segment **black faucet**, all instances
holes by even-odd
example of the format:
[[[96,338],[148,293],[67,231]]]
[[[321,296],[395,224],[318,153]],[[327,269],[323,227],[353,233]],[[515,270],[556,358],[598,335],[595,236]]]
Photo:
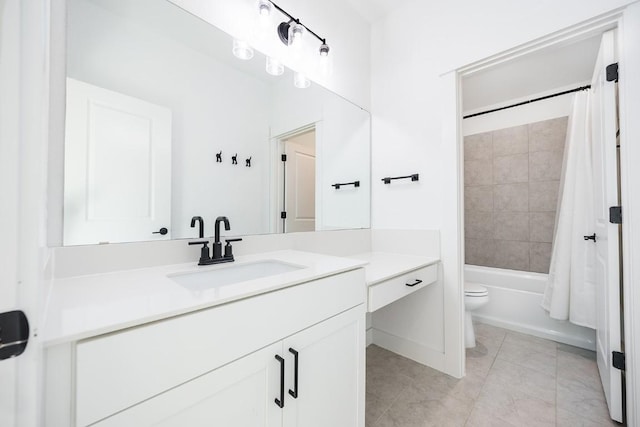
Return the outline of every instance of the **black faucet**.
[[[197,222],[199,222],[199,234],[198,236],[201,240],[204,236],[204,221],[202,217],[200,216],[193,216],[191,220],[191,228],[195,228],[196,221]]]
[[[220,223],[224,221],[225,230],[228,231],[230,230],[230,224],[228,218],[224,216],[218,216],[215,221],[215,233],[214,238],[212,259],[218,259],[222,258],[222,246],[220,240]]]
[[[242,240],[241,238],[231,239],[225,239],[226,243],[224,250],[224,257],[222,254],[222,246],[220,242],[220,223],[224,222],[226,231],[230,230],[230,224],[228,219],[222,215],[215,220],[215,240],[213,244],[213,252],[210,257],[208,241],[203,241],[189,242],[188,245],[202,245],[200,257],[198,265],[208,265],[229,262],[233,262],[234,260],[231,243]],[[202,228],[203,221],[201,217],[194,217],[192,220],[192,227],[195,227],[195,221],[200,221],[200,237],[202,238],[203,231]]]

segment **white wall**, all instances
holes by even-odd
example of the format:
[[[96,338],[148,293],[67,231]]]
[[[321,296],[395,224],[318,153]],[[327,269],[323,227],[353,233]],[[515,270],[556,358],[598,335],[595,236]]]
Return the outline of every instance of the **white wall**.
[[[172,112],[172,220],[171,229],[173,237],[197,237],[197,230],[189,228],[191,216],[199,215],[205,219],[205,235],[213,235],[213,219],[224,214],[232,219],[232,228],[245,235],[268,232],[268,183],[269,170],[268,141],[269,133],[268,110],[271,92],[268,85],[255,78],[166,36],[150,30],[134,18],[122,16],[89,2],[73,0],[68,2],[68,51],[67,72],[70,77],[169,108]],[[215,152],[223,151],[223,163],[215,163]],[[230,203],[230,195],[235,195],[247,203]],[[238,153],[238,165],[231,165],[231,155]],[[245,167],[244,159],[252,156],[252,168]]]
[[[304,54],[298,57],[291,56],[277,38],[274,27],[283,20],[283,15],[276,12],[269,28],[257,32],[257,2],[253,0],[170,0],[237,38],[249,40],[254,47],[266,54],[280,58],[290,68],[305,72],[314,81],[367,109],[370,108],[370,25],[345,2],[340,0],[315,1],[311,0],[280,0],[277,4],[299,19],[315,32],[326,39],[329,45],[333,66],[330,75],[324,74],[316,64],[319,42],[311,37],[306,37],[306,45],[303,50]]]
[[[442,85],[440,76],[451,70],[498,53],[632,2],[632,0],[610,0],[605,2],[596,0],[546,0],[526,2],[510,2],[502,0],[475,1],[471,0],[427,2],[417,0],[400,7],[384,19],[373,23],[372,30],[372,56],[373,178],[415,172],[421,173],[420,185],[411,186],[374,186],[372,207],[374,228],[401,228],[440,229],[446,212],[442,212],[441,182],[450,178],[451,170],[441,170],[441,103],[438,95]]]

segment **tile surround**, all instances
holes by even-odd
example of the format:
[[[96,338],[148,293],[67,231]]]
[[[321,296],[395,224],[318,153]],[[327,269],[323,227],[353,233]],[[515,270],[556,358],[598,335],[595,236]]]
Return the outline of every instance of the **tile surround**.
[[[467,136],[464,143],[465,165],[465,251],[466,263],[470,264],[548,273],[562,167],[564,146],[568,117],[562,117],[549,120]],[[493,226],[493,233],[488,232]]]
[[[609,419],[603,390],[599,380],[595,353],[586,350],[478,323],[474,326],[478,345],[466,351],[466,376],[460,380],[373,345],[367,348],[367,384],[365,425],[369,427],[458,426],[612,426],[619,425]]]
[[[529,156],[526,152],[525,154],[516,154],[504,156],[494,157],[493,162],[493,172],[494,170],[493,181],[494,184],[503,184],[528,182],[529,178]]]

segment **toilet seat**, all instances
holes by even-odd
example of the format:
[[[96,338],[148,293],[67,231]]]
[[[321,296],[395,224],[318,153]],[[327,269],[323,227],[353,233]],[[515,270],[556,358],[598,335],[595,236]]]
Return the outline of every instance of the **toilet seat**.
[[[470,297],[483,297],[488,295],[488,291],[486,287],[480,283],[474,282],[465,282],[465,296]]]

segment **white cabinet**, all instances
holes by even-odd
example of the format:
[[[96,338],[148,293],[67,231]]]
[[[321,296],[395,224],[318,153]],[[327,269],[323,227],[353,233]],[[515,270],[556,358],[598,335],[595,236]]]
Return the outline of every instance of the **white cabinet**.
[[[275,427],[282,425],[282,412],[275,404],[273,397],[279,386],[280,367],[273,356],[281,351],[281,344],[277,343],[267,347],[177,387],[95,424],[101,427],[151,426],[174,427],[226,426],[249,427]]]
[[[360,309],[355,309],[323,322],[284,340],[284,348],[287,355],[287,372],[292,372],[287,379],[288,387],[284,410],[284,426],[291,427],[347,427],[362,426],[364,419],[364,392],[361,388],[364,384],[364,364],[365,354],[364,331],[365,327]],[[298,379],[296,388],[295,379],[296,367],[295,356],[291,350],[296,351],[298,360]],[[298,394],[295,399],[291,394]]]
[[[168,391],[95,424],[101,427],[153,426],[174,427],[222,426],[229,427],[315,427],[347,427],[362,426],[364,418],[364,375],[363,308],[359,307],[343,313]]]
[[[262,426],[301,426],[364,427],[365,282],[363,269],[357,269],[218,306],[47,349],[46,368],[48,378],[56,378],[46,384],[47,393],[45,404],[47,426],[186,426],[215,425],[227,427]],[[296,362],[293,351],[298,353],[298,385],[295,385]],[[285,401],[282,407],[276,404],[275,398]],[[281,374],[285,378],[281,392]]]

